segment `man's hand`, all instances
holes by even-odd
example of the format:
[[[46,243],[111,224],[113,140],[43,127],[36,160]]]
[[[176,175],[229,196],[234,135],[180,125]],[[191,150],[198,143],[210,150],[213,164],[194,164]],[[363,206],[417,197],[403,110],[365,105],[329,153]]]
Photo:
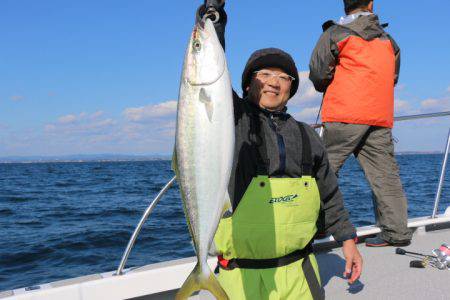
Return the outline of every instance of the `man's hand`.
[[[226,0],[205,0],[205,5],[207,8],[212,7],[217,10],[218,10],[224,5],[225,1]]]
[[[224,11],[225,0],[205,0],[203,8],[204,10],[202,14],[202,18],[208,18],[214,23],[220,22],[219,21],[219,19],[223,17],[224,13],[226,18],[226,14]]]
[[[348,283],[353,284],[357,280],[358,280],[361,274],[362,270],[363,260],[357,248],[354,240],[350,239],[343,242],[342,250],[346,261],[345,270],[343,274],[344,278],[348,278]]]

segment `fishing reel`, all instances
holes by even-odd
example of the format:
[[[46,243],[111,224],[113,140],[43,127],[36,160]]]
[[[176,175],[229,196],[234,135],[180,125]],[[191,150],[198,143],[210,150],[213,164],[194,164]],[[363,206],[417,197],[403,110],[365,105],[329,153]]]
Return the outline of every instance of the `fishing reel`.
[[[424,268],[428,266],[436,268],[440,270],[450,269],[450,247],[444,243],[439,248],[432,250],[433,255],[426,255],[419,253],[407,251],[403,249],[399,248],[396,249],[396,254],[403,255],[411,254],[411,255],[423,257],[422,260],[414,260],[410,262],[410,268]]]
[[[446,269],[446,268],[450,269],[450,247],[445,243],[438,248],[433,250],[432,252],[436,258],[437,266],[440,269]]]

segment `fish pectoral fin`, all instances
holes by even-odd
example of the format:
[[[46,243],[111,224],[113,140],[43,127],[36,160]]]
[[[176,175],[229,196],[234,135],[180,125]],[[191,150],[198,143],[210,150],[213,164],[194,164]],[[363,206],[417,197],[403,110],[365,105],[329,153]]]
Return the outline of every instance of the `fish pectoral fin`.
[[[225,217],[226,217],[225,214],[230,215],[232,214],[232,206],[230,197],[228,191],[225,194],[224,204],[222,212],[222,216]]]
[[[227,300],[229,299],[226,293],[223,289],[212,271],[208,269],[209,273],[209,276],[205,276],[202,272],[198,262],[194,269],[188,277],[181,288],[177,293],[174,300],[185,300],[189,298],[194,292],[201,290],[207,290],[219,300]]]
[[[177,158],[176,151],[175,147],[174,147],[172,159],[171,167],[173,171],[174,171],[177,176],[178,176],[178,171]]]
[[[203,103],[204,103],[206,111],[209,121],[212,121],[213,114],[214,108],[211,98],[210,94],[209,96],[205,88],[201,88],[199,94],[199,100]]]

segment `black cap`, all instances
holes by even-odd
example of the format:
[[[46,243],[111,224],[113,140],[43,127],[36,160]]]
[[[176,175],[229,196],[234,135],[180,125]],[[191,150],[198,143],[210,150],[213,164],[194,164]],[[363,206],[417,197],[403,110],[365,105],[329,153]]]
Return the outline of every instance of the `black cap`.
[[[264,68],[271,67],[277,67],[281,69],[291,76],[295,78],[291,85],[290,96],[291,97],[295,94],[298,88],[299,84],[299,77],[297,68],[294,61],[290,55],[282,50],[277,48],[266,48],[255,51],[248,60],[242,75],[242,84],[243,96],[246,97],[247,93],[246,89],[249,85],[251,81],[254,72]]]

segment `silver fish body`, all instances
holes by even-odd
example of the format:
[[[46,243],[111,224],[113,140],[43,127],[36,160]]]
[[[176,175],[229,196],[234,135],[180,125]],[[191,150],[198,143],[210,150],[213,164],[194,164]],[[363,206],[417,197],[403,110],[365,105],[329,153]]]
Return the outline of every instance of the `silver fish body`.
[[[178,294],[176,299],[185,299],[193,292],[200,289],[207,289],[219,299],[227,299],[226,294],[221,287],[207,264],[208,250],[212,243],[219,222],[228,198],[227,190],[232,166],[234,147],[234,119],[232,89],[224,52],[211,21],[207,20],[195,26],[186,53],[181,82],[178,105],[175,150],[174,162],[183,201],[184,209],[190,233],[192,237],[198,260],[197,266],[188,278]]]

